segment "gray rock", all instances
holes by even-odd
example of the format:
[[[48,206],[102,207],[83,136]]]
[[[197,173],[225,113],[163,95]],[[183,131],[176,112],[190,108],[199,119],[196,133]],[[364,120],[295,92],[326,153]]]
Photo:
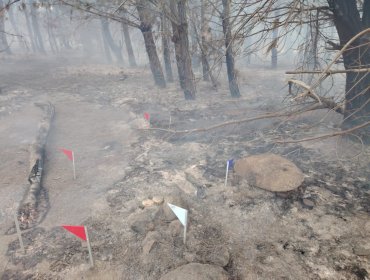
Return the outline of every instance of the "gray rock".
[[[143,250],[143,254],[144,256],[150,254],[150,253],[156,245],[157,244],[159,239],[160,239],[160,236],[158,232],[156,232],[150,231],[152,232],[148,232],[145,238],[142,243]]]
[[[219,266],[224,267],[228,264],[230,259],[230,255],[228,250],[226,246],[220,245],[216,246],[212,246],[207,248],[205,248],[197,253],[198,257],[197,260],[203,263],[207,263]]]
[[[188,209],[187,205],[178,193],[177,195],[176,195],[165,197],[164,202],[161,208],[163,212],[164,219],[168,221],[171,221],[177,219],[175,215],[168,205],[166,204],[168,203],[187,209]]]
[[[154,230],[155,226],[153,220],[156,213],[155,208],[145,208],[145,210],[143,210],[139,213],[134,213],[129,216],[128,221],[132,230],[137,233],[141,235],[145,235],[150,231]]]
[[[370,245],[360,244],[356,245],[353,249],[354,254],[355,254],[359,256],[370,256]]]

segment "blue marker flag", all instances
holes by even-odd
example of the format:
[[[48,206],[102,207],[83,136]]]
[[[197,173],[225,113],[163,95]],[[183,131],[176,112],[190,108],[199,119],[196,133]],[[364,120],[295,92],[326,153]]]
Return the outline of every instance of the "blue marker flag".
[[[233,168],[235,163],[234,160],[235,159],[231,159],[227,161],[229,168],[230,169],[232,169]]]

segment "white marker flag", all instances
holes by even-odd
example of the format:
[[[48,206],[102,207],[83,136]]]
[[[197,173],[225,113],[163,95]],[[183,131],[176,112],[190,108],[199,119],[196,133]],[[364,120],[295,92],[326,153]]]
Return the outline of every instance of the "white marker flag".
[[[187,219],[188,213],[188,210],[171,204],[169,203],[167,203],[168,205],[184,227],[184,245],[186,241]]]

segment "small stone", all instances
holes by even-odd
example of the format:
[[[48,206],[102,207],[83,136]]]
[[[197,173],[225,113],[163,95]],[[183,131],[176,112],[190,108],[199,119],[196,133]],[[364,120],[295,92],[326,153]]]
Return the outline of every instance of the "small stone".
[[[157,242],[156,240],[150,240],[144,244],[143,249],[143,253],[144,255],[148,255]]]
[[[142,205],[145,207],[149,207],[154,205],[154,201],[150,199],[146,199],[142,201]]]
[[[164,199],[162,196],[154,196],[152,200],[153,200],[154,203],[158,205],[163,203]]]
[[[370,256],[370,246],[367,246],[367,249],[366,246],[358,245],[353,248],[354,255],[355,254],[359,256]]]
[[[314,201],[310,199],[306,198],[303,198],[302,201],[303,205],[310,209],[312,209],[315,205]]]
[[[188,252],[185,252],[184,255],[184,259],[189,262],[194,262],[196,258],[197,257],[193,254]]]
[[[182,232],[183,231],[182,226],[182,225],[179,220],[176,220],[172,221],[169,225],[169,230],[171,234],[171,236],[176,237],[174,236],[179,236]]]
[[[226,246],[220,245],[218,246],[213,247],[209,248],[206,248],[197,253],[199,257],[199,261],[203,263],[208,263],[214,265],[221,266],[219,267],[224,267],[229,263],[230,259],[230,255],[228,250]]]
[[[172,196],[169,196],[165,198],[162,207],[163,214],[165,219],[169,221],[175,220],[177,218],[176,216],[167,204],[168,203],[178,206],[183,208],[188,209],[187,205],[181,197],[180,195],[176,195]]]
[[[152,249],[153,249],[155,245],[158,241],[160,239],[160,235],[156,232],[151,231],[150,233],[149,231],[142,243],[143,247],[143,253],[145,254],[149,254]]]
[[[153,231],[155,228],[155,226],[153,222],[154,217],[156,214],[155,208],[145,208],[142,212],[138,214],[134,213],[130,215],[127,221],[128,225],[129,223],[131,228],[135,233],[142,235],[146,235],[149,231]]]

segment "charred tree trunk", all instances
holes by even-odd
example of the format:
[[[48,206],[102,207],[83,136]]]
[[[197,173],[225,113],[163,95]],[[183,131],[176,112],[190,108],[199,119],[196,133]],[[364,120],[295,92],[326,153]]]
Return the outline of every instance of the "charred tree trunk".
[[[33,32],[35,45],[39,52],[44,53],[46,53],[43,42],[43,39],[40,30],[38,19],[38,13],[37,9],[38,9],[37,3],[32,1],[30,11],[31,9],[31,19]]]
[[[311,44],[310,57],[312,62],[308,61],[310,62],[312,66],[311,68],[315,70],[318,69],[319,69],[318,54],[319,33],[319,15],[320,11],[318,10],[317,9],[314,23],[311,26],[311,32],[312,40]]]
[[[25,3],[22,3],[21,5],[23,13],[24,13],[26,22],[27,29],[29,36],[32,49],[33,52],[35,53],[37,51],[32,28],[30,18],[28,12],[27,7]]]
[[[133,49],[130,35],[128,25],[124,23],[122,23],[122,29],[124,36],[125,43],[129,61],[129,65],[132,67],[136,67],[137,65]]]
[[[176,58],[179,78],[181,87],[184,92],[185,99],[190,100],[195,99],[196,93],[195,81],[194,76],[192,69],[191,58],[189,51],[188,28],[187,18],[186,13],[186,0],[176,0],[170,1],[171,11],[176,18],[177,18],[178,22],[172,21],[171,20],[173,32],[173,40],[175,47]]]
[[[21,33],[18,28],[13,12],[13,9],[16,7],[13,5],[11,6],[10,6],[8,11],[9,19],[13,28],[15,34],[19,35],[18,38],[19,45],[23,48],[24,48],[25,51],[29,51],[29,48],[26,42],[21,35]]]
[[[195,31],[195,29],[193,25],[190,25],[191,39],[191,51],[192,65],[194,69],[198,69],[200,66],[200,57],[198,47],[197,39],[197,35]]]
[[[222,20],[223,31],[225,40],[226,53],[227,75],[228,73],[229,86],[230,92],[232,97],[240,97],[240,93],[237,81],[237,77],[235,69],[235,64],[233,55],[232,42],[232,38],[230,22],[230,0],[222,0],[223,7]]]
[[[128,56],[129,64],[132,67],[136,67],[137,65],[133,49],[129,30],[129,26],[124,22],[122,22],[121,27],[122,25],[122,30],[124,37],[124,39]],[[121,16],[123,17],[127,16],[127,12],[123,7],[120,12]]]
[[[53,23],[52,16],[50,13],[50,12],[49,8],[46,8],[47,26],[48,38],[50,46],[51,49],[53,53],[58,53],[58,47],[53,30]]]
[[[123,64],[124,61],[123,58],[121,51],[121,49],[114,41],[109,28],[109,23],[107,19],[105,18],[101,18],[101,22],[103,35],[103,39],[105,43],[112,51],[117,60],[117,61],[119,64]]]
[[[0,0],[0,52],[4,52],[8,54],[11,54],[11,51],[9,45],[7,41],[5,30],[5,12],[6,10],[4,6],[3,0]]]
[[[209,76],[210,78],[212,83],[212,87],[217,90],[218,85],[219,85],[217,81],[213,75],[211,69],[209,65],[208,59],[206,55],[206,50],[203,49],[203,45],[198,35],[196,37],[199,47],[201,51],[202,56],[203,74],[203,80],[208,81],[209,81]],[[195,25],[195,23],[193,23],[193,26],[195,33],[198,34],[197,29]],[[204,79],[204,74],[206,74],[207,79]],[[206,71],[208,72],[203,72]]]
[[[149,18],[149,11],[146,6],[148,3],[144,0],[137,0],[136,5],[140,21],[140,29],[143,35],[145,45],[148,56],[149,61],[152,74],[156,85],[162,88],[166,87],[166,84],[159,58],[157,52],[156,47],[153,36],[152,28],[152,24]]]
[[[105,37],[102,21],[101,24],[101,40],[103,43],[104,52],[106,57],[106,61],[109,63],[112,63],[112,59],[111,52]]]
[[[206,7],[204,1],[205,0],[201,0],[201,43],[200,43],[202,67],[203,79],[205,81],[209,81],[209,70],[210,72],[209,66],[207,54],[208,54],[207,46],[206,41],[206,36],[208,29],[208,27],[206,23],[205,15],[205,11]]]
[[[346,129],[361,124],[370,120],[370,73],[362,73],[348,72],[346,75],[346,85],[345,106],[343,128]],[[363,16],[361,20],[356,1],[354,0],[328,0],[329,5],[334,15],[334,21],[339,37],[341,46],[347,43],[350,39],[363,30],[370,27],[370,0],[365,0],[363,6]],[[369,34],[357,40],[343,53],[344,66],[346,70],[353,69],[364,68],[370,66],[370,37]],[[361,135],[365,136],[365,140],[370,143],[370,127],[368,126],[359,131]]]
[[[43,118],[39,125],[39,132],[35,141],[30,148],[30,171],[28,179],[30,186],[21,203],[18,210],[18,218],[20,221],[20,225],[23,230],[34,226],[42,220],[46,213],[47,207],[47,198],[45,189],[42,186],[42,178],[44,166],[44,161],[45,147],[51,124],[54,114],[54,106],[50,103],[46,104],[35,104],[44,110]]]
[[[318,9],[315,16],[312,20],[310,17],[310,22],[307,28],[305,39],[306,41],[303,57],[303,61],[302,62],[306,69],[315,70],[320,69],[320,67],[318,59],[318,54],[319,32],[319,16],[320,12]]]
[[[271,51],[271,65],[272,69],[276,69],[278,64],[278,55],[277,51],[278,39],[278,26],[279,22],[278,19],[275,19],[272,34],[273,32],[273,39]]]
[[[166,76],[168,82],[172,82],[174,81],[172,69],[171,60],[168,31],[168,24],[165,16],[161,16],[161,33],[163,53],[163,57],[165,66]]]
[[[104,50],[106,57],[106,59],[108,63],[112,63],[112,58],[111,54],[110,49],[104,37],[103,32],[104,32],[102,29],[102,38]]]

